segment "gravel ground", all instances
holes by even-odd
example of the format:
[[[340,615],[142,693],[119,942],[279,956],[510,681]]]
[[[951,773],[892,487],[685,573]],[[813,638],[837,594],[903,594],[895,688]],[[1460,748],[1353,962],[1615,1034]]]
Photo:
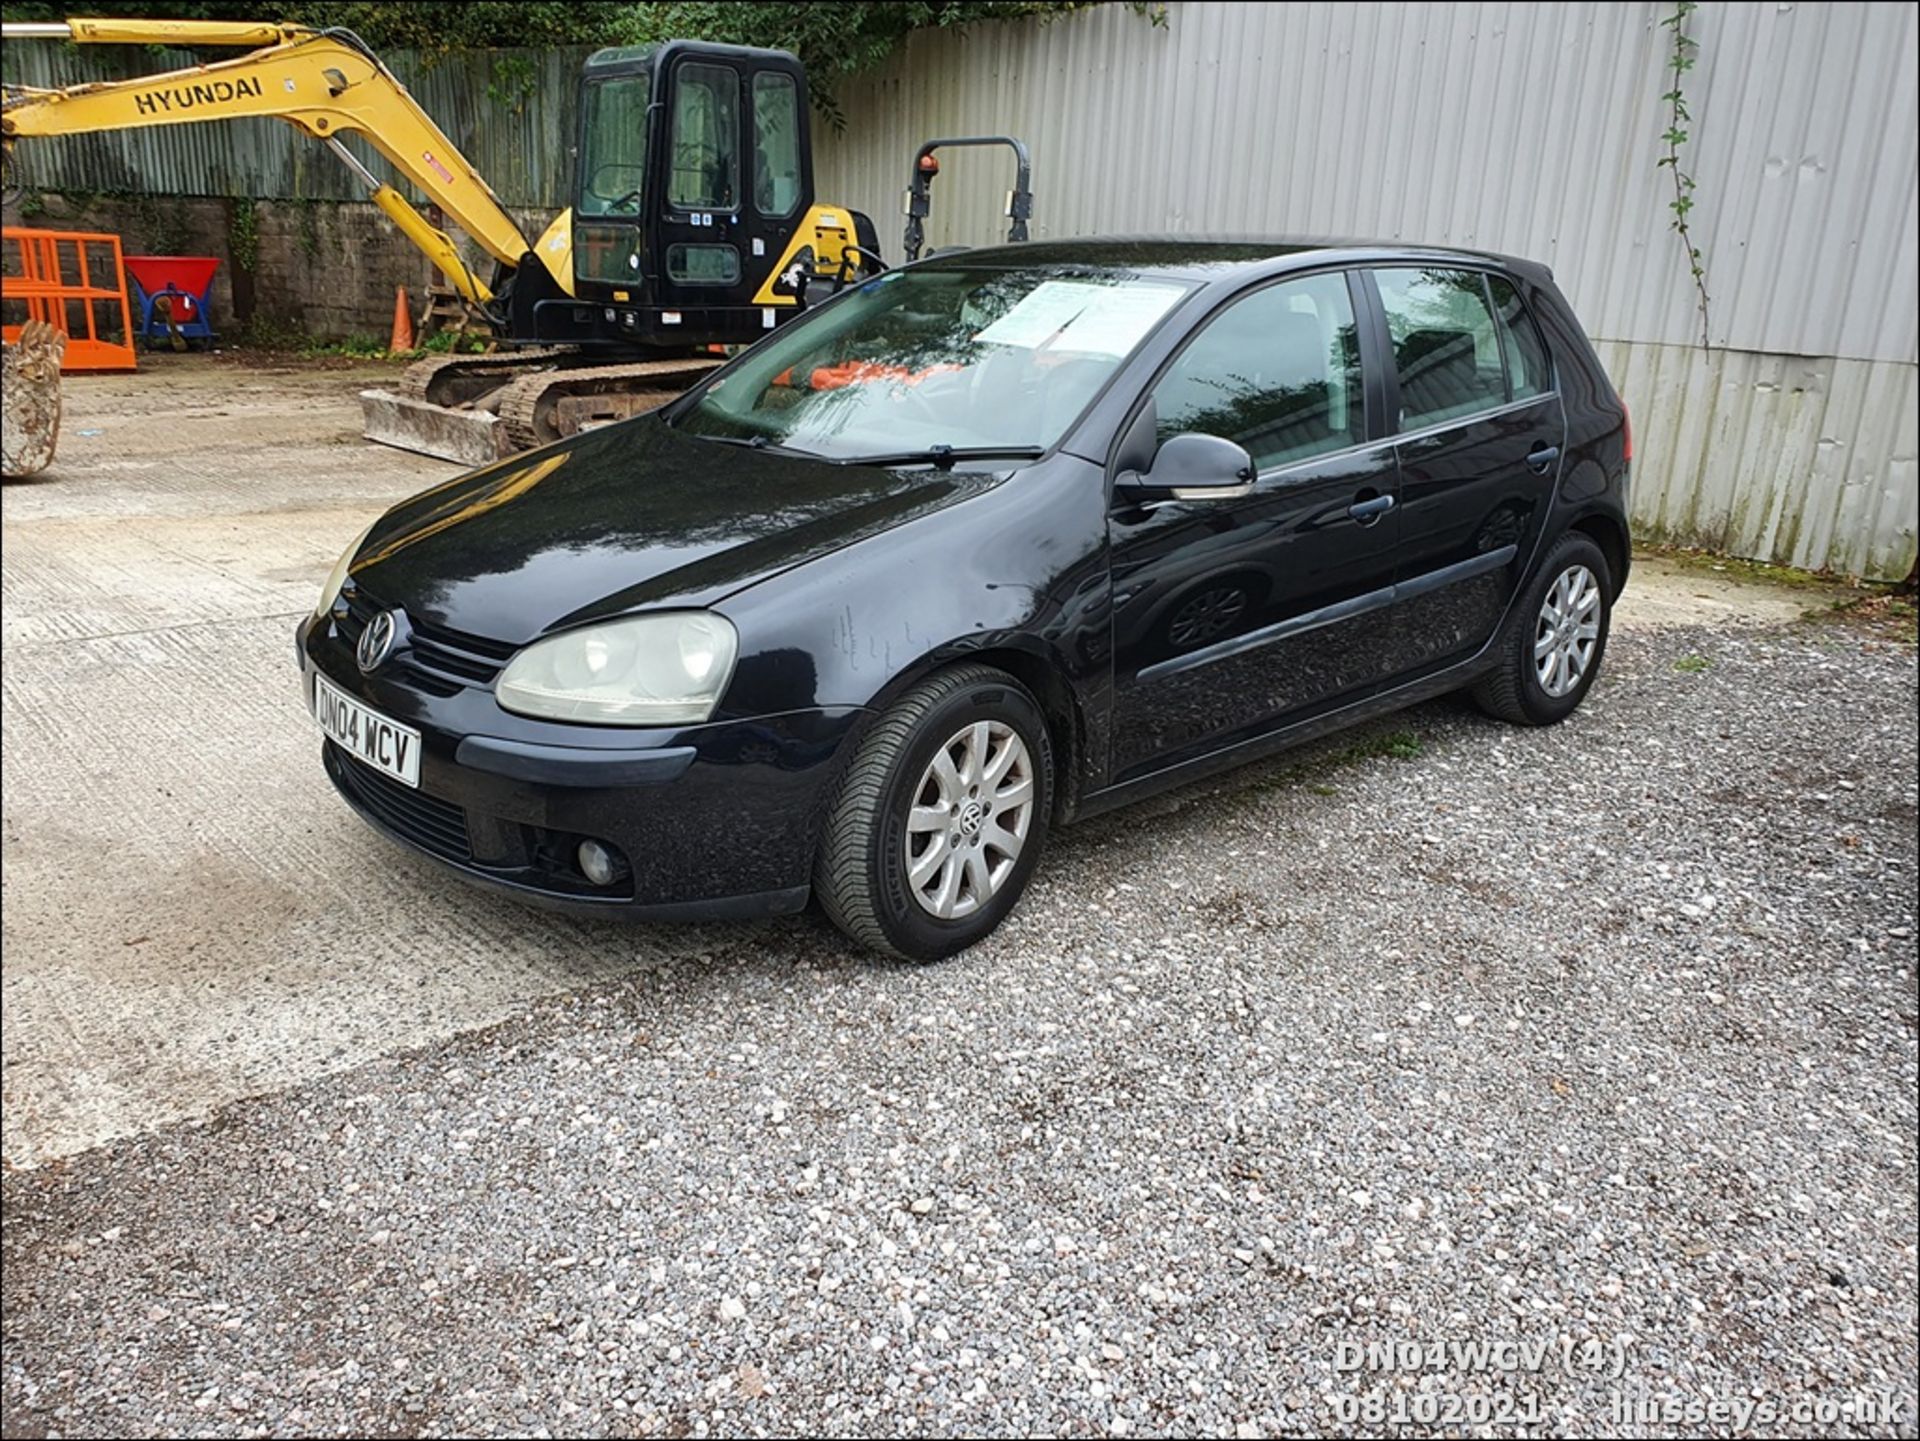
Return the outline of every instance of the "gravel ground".
[[[820,921],[698,931],[700,951],[580,987],[493,1028],[4,1178],[5,1434],[1226,1433],[1379,1431],[1341,1409],[1389,1392],[1540,1408],[1541,1423],[1496,1433],[1685,1434],[1728,1426],[1620,1424],[1598,1364],[1623,1356],[1625,1380],[1655,1396],[1841,1400],[1886,1389],[1906,1408],[1890,1423],[1755,1427],[1758,1433],[1916,1434],[1916,671],[1913,647],[1843,625],[1729,626],[1620,636],[1588,709],[1555,731],[1514,732],[1445,704],[1061,835],[1018,914],[989,943],[950,965],[904,968],[849,954]],[[1345,1341],[1601,1342],[1522,1373],[1340,1371]],[[621,947],[621,932],[581,927],[581,947]]]

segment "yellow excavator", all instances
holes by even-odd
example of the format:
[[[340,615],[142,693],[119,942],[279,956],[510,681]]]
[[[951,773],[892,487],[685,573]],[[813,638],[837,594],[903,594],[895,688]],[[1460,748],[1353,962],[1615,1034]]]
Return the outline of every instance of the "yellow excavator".
[[[0,26],[6,39],[57,38],[83,43],[258,47],[243,56],[165,74],[51,90],[6,86],[0,111],[6,150],[23,138],[269,115],[326,144],[369,188],[371,199],[480,313],[504,348],[490,355],[432,357],[407,368],[395,391],[363,392],[369,438],[477,465],[658,404],[719,361],[710,348],[750,342],[801,310],[809,297],[883,269],[870,220],[814,197],[807,81],[797,57],[783,51],[675,40],[657,47],[601,49],[584,65],[573,203],[530,245],[481,176],[366,44],[348,30],[247,22],[76,19]],[[340,137],[356,133],[491,257],[491,275],[475,274],[453,239],[362,163]]]

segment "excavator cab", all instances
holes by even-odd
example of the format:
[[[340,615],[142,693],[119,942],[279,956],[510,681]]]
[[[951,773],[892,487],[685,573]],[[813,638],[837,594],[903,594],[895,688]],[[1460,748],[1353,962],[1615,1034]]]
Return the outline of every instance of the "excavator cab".
[[[563,296],[544,267],[521,266],[515,288],[531,277],[542,293],[514,294],[515,334],[544,342],[659,349],[750,342],[771,328],[798,302],[790,274],[797,258],[807,272],[839,266],[842,249],[854,242],[852,215],[815,204],[806,77],[798,58],[784,51],[674,40],[661,46],[604,49],[589,58],[582,79],[571,233],[573,295]]]

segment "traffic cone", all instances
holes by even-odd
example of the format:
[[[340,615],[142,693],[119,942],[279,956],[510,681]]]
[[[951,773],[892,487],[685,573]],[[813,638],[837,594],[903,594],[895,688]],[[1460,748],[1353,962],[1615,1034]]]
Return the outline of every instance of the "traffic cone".
[[[390,352],[396,353],[411,352],[414,348],[414,334],[405,286],[397,286],[389,347]]]

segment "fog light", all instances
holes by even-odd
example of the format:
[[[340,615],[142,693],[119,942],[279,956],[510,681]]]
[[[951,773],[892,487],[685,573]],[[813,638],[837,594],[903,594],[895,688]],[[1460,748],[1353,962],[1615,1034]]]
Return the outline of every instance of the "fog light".
[[[582,873],[591,884],[603,887],[609,885],[618,877],[619,867],[612,850],[595,840],[585,840],[579,846],[577,852],[577,863]]]

